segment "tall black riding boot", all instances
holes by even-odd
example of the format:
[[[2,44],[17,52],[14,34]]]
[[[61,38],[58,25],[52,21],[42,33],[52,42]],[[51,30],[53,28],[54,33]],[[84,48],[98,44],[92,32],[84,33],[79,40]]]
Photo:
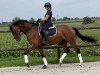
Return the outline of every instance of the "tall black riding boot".
[[[44,40],[43,42],[46,46],[48,43],[48,34],[47,36],[46,31],[43,30],[44,36]]]

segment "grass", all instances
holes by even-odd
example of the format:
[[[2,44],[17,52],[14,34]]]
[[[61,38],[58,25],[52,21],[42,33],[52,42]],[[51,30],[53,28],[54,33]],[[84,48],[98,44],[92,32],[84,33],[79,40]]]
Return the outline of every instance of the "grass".
[[[15,66],[22,66],[26,65],[24,63],[23,55],[23,52],[18,51],[20,52],[13,51],[15,52],[7,52],[3,51],[5,52],[0,52],[0,67]],[[12,34],[10,33],[0,33],[0,48],[26,48],[30,45],[28,43],[25,35],[21,36],[21,41],[19,43],[14,40]],[[81,50],[81,52],[83,56],[84,61],[87,62],[100,61],[100,47],[91,47],[89,48],[80,48]],[[42,59],[37,51],[33,52],[32,51],[29,55],[29,61],[31,64],[32,65],[36,65],[44,63],[42,61]],[[91,24],[83,25],[82,22],[71,22],[59,24],[56,25],[61,25],[63,24],[68,25],[74,27],[85,27],[90,26],[88,27],[92,26],[93,27],[98,26],[96,27],[100,26],[100,22],[98,21],[96,22],[95,22]],[[97,39],[99,44],[100,42],[100,30],[80,30],[80,31],[82,34],[91,36]],[[45,53],[47,57],[48,62],[51,64],[56,64],[59,63],[55,60],[57,60],[57,56],[56,52],[57,54],[56,50],[52,50],[52,53],[47,51],[45,51]],[[71,52],[64,61],[64,63],[74,63],[79,62],[78,57],[77,59],[76,52],[72,49],[71,48]],[[82,42],[78,37],[77,40],[79,42],[76,42],[80,45],[84,45],[89,44],[91,43]],[[9,28],[7,27],[1,27],[0,30],[9,30]]]
[[[11,33],[0,33],[0,40],[1,38],[0,43],[0,48],[21,48],[28,47],[28,42],[25,35],[22,36],[21,38],[22,38],[20,42],[19,43],[15,41]]]

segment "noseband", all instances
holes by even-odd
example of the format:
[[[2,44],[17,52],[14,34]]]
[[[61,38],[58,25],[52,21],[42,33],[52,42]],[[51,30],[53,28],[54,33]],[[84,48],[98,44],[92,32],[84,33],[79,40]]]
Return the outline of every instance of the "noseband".
[[[24,34],[22,32],[18,34],[17,35],[15,38],[19,38]]]

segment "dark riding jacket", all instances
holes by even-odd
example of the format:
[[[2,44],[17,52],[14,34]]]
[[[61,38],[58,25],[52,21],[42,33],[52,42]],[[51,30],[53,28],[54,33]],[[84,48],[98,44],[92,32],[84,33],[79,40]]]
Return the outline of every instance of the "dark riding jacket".
[[[46,12],[45,16],[48,15],[49,15],[49,18],[45,21],[44,22],[43,26],[42,24],[42,29],[46,31],[47,29],[48,31],[48,28],[53,26],[51,19],[52,19],[52,11],[47,11],[47,14]]]

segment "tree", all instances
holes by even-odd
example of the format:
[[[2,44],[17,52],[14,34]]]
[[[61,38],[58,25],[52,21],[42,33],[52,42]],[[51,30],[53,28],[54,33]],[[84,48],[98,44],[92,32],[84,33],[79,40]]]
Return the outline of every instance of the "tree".
[[[20,20],[20,17],[16,17],[14,18],[13,18],[12,22],[16,22],[16,21]]]
[[[92,19],[88,17],[84,17],[83,20],[83,24],[86,24],[93,23],[93,20]]]
[[[32,18],[28,21],[31,22],[33,22],[31,23],[35,22],[34,18]]]
[[[77,17],[73,19],[78,20],[80,19]]]
[[[60,18],[58,19],[56,20],[58,21],[62,21],[64,19]]]
[[[12,22],[3,22],[1,23],[0,24],[1,25],[8,25]]]
[[[67,17],[63,17],[63,20],[69,20],[71,19]]]
[[[56,21],[55,17],[52,17],[52,21]]]

